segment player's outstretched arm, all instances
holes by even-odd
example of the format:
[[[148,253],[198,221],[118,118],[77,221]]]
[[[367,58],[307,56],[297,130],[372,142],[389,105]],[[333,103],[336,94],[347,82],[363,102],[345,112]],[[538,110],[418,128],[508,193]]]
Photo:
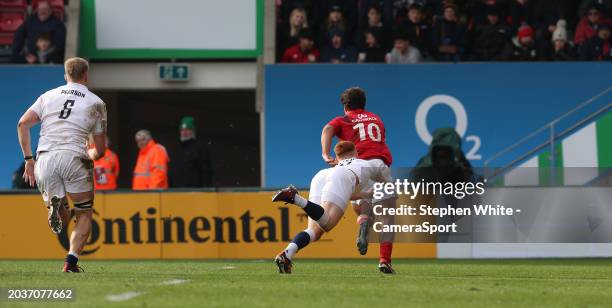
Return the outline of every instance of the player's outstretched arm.
[[[30,128],[40,122],[40,118],[35,112],[31,110],[27,110],[22,116],[19,121],[17,125],[17,130],[19,142],[21,147],[24,158],[31,158],[26,160],[25,169],[23,177],[26,183],[33,187],[35,185],[34,170],[34,161],[35,160],[31,159],[32,155],[31,143]]]
[[[321,138],[322,153],[322,157],[325,162],[331,166],[335,166],[336,162],[335,158],[330,155],[331,147],[332,142],[334,134],[334,127],[330,125],[325,125],[322,131]]]

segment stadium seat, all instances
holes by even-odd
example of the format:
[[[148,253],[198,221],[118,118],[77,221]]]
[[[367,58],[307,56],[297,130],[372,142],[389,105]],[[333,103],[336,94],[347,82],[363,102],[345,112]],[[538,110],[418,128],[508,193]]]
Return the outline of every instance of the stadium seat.
[[[34,11],[37,9],[39,2],[45,1],[49,2],[50,6],[55,10],[56,9],[64,9],[64,1],[62,0],[32,0],[32,10]],[[4,0],[0,0],[1,1],[3,1]]]
[[[11,45],[13,41],[13,34],[11,33],[0,33],[0,46],[2,46]]]
[[[15,11],[17,12],[0,12],[0,46],[8,46],[12,45],[13,40],[13,36],[18,27],[24,22],[24,17],[23,13]],[[1,56],[4,57],[7,55],[4,49],[3,52],[0,52]]]
[[[19,12],[0,12],[0,33],[14,33],[17,29],[24,21],[24,15]]]
[[[27,9],[28,5],[26,0],[0,0],[0,9],[1,11],[12,10],[25,12]]]
[[[13,34],[24,21],[25,20],[23,14],[19,12],[0,12],[0,33],[5,34],[10,34],[11,38]]]

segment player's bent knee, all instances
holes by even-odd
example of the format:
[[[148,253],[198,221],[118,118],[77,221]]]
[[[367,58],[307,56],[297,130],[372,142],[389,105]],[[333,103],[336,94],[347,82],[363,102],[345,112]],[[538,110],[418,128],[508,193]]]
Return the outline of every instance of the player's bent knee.
[[[326,201],[324,204],[325,214],[318,222],[322,229],[326,232],[331,231],[338,223],[344,214],[344,207],[338,205],[332,202]]]
[[[319,225],[323,232],[329,232],[334,228],[336,224],[329,220],[328,220],[324,222],[326,223],[319,224]]]
[[[320,230],[321,234],[326,233],[324,232],[328,232],[333,228],[330,228],[329,220],[328,218],[324,216],[323,218],[315,222],[318,227],[317,229]]]
[[[326,232],[330,232],[333,228],[333,226],[331,226],[325,225],[327,226],[322,226],[323,230]]]

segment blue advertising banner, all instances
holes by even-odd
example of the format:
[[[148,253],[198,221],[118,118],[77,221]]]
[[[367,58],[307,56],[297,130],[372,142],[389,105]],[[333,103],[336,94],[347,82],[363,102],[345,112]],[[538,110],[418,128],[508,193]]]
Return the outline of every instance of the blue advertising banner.
[[[268,65],[265,69],[265,170],[263,187],[280,187],[290,183],[302,187],[307,187],[312,176],[319,170],[326,167],[321,158],[320,136],[322,127],[331,119],[343,114],[340,95],[344,89],[353,86],[363,87],[367,94],[367,109],[379,115],[385,123],[388,143],[394,158],[393,167],[411,167],[427,152],[432,133],[436,128],[454,127],[462,137],[464,152],[473,165],[481,166],[486,159],[581,103],[595,96],[612,85],[612,62],[577,63],[484,63],[462,64],[378,65],[355,64],[335,65]],[[596,100],[605,103],[612,102],[612,91]],[[499,166],[517,156],[494,162]]]
[[[23,155],[19,146],[16,127],[20,117],[34,102],[42,93],[65,83],[63,76],[64,72],[62,65],[56,65],[24,66],[19,65],[15,66],[0,66],[0,87],[2,110],[0,113],[0,139],[3,145],[3,151],[0,151],[0,160],[3,162],[0,165],[0,189],[7,189],[11,188],[11,184],[13,172],[18,168],[23,161]],[[38,138],[40,125],[31,130],[33,151],[35,150],[38,143]]]

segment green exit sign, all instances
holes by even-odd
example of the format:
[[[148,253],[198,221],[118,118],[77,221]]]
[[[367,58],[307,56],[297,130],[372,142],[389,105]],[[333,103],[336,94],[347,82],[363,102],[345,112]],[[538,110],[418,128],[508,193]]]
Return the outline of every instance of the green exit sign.
[[[189,81],[190,77],[190,65],[181,63],[159,63],[158,66],[158,74],[159,80],[164,81]]]

